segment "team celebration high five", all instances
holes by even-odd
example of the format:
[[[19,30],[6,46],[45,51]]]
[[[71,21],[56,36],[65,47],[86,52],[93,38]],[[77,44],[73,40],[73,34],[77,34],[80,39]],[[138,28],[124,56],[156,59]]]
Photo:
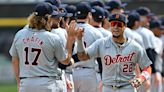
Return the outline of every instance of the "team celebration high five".
[[[60,0],[46,0],[35,5],[34,10],[28,18],[28,22],[27,25],[16,33],[11,47],[9,52],[12,58],[13,69],[16,77],[18,90],[20,92],[163,92],[162,84],[164,84],[162,80],[164,74],[162,63],[164,59],[162,56],[163,54],[163,45],[164,41],[161,33],[164,31],[164,19],[152,14],[149,8],[145,7],[139,7],[136,9],[129,12],[125,10],[126,4],[118,0],[111,0],[103,3],[101,0],[96,0],[88,2],[80,2],[75,5],[63,5]]]

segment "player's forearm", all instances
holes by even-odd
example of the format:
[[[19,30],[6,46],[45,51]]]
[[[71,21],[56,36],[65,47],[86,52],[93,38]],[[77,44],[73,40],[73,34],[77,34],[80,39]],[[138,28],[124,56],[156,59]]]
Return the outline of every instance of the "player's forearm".
[[[150,79],[151,73],[152,73],[152,69],[151,66],[147,66],[149,67],[144,68],[141,73],[141,77],[145,80],[143,81]]]
[[[147,79],[148,81],[151,75],[152,69],[151,71],[151,66],[147,66],[149,67],[144,68],[139,76],[134,78],[131,80],[130,79],[130,83],[131,83],[133,87],[137,88],[141,86]]]
[[[19,59],[16,57],[12,57],[12,63],[14,71],[16,78],[17,83],[19,84],[20,83],[19,72]]]
[[[77,51],[78,59],[80,60],[84,60],[84,61],[89,59],[89,56],[85,51],[84,45],[82,39],[78,39],[77,42]]]
[[[67,55],[67,57],[64,63],[66,65],[70,64],[70,61],[72,57],[72,47],[74,42],[74,38],[68,37],[67,42],[66,48],[68,52]]]

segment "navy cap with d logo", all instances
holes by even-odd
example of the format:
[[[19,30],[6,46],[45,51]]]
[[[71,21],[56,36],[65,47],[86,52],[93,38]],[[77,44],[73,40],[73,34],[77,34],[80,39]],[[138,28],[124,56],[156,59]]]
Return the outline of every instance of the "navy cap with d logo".
[[[109,22],[114,21],[119,21],[124,23],[125,25],[126,23],[126,16],[123,14],[113,14],[109,16]]]

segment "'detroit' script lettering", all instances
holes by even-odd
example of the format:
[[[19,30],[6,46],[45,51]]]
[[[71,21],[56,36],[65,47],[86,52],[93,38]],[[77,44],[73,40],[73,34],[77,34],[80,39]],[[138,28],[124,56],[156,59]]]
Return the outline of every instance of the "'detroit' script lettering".
[[[105,65],[109,65],[121,62],[126,62],[131,61],[134,55],[135,54],[137,53],[133,52],[132,53],[127,55],[128,56],[123,56],[119,54],[118,54],[114,57],[112,57],[109,55],[104,56],[105,64]]]

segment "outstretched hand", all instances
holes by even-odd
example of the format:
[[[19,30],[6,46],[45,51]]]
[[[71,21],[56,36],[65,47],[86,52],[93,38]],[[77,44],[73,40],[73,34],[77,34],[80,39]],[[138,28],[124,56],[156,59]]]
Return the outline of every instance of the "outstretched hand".
[[[66,26],[67,34],[69,38],[76,38],[76,23],[74,19],[73,21],[70,21],[72,22],[68,25],[67,23]]]
[[[84,28],[76,28],[76,22],[74,20],[72,21],[71,22],[68,26],[68,24],[66,24],[66,28],[67,32],[69,38],[73,38],[82,39],[84,32]]]

